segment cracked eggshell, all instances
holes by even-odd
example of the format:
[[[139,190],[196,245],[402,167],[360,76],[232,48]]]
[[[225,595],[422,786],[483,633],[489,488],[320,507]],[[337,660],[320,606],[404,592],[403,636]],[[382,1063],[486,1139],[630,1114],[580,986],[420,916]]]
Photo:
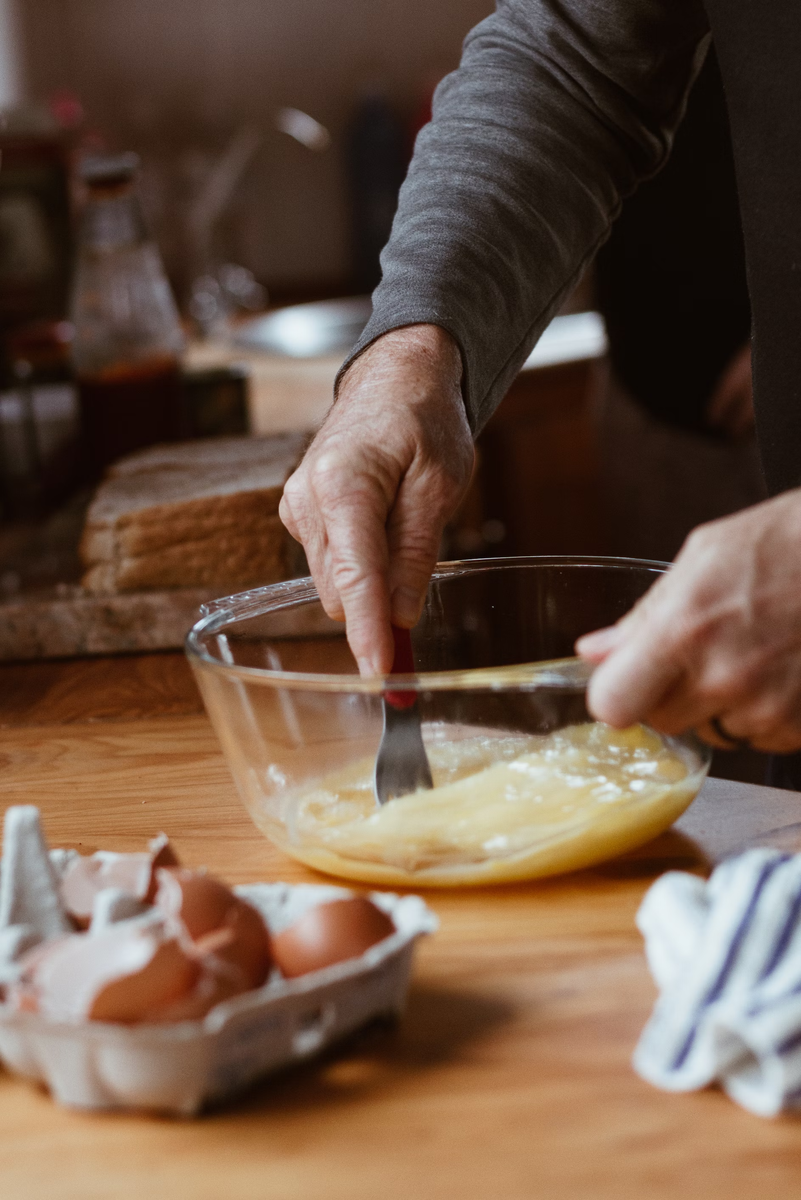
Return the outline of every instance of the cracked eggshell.
[[[21,961],[21,981],[10,990],[11,1005],[26,1011],[38,1011],[51,1019],[73,1021],[87,1019],[125,1024],[158,1020],[160,1011],[184,997],[192,990],[201,973],[200,964],[161,926],[133,921],[117,925],[93,936],[78,934],[40,945]]]
[[[160,1023],[173,1023],[200,1020],[218,1005],[250,990],[246,985],[241,971],[215,956],[206,954],[200,961],[200,974],[192,989],[176,1001],[160,1010],[157,1016],[147,1018]]]
[[[156,883],[155,872],[157,868],[179,867],[180,863],[177,855],[166,834],[161,832],[149,842],[149,852],[152,860],[153,876],[151,887],[152,895],[148,898],[152,900],[155,896],[157,884]]]
[[[201,955],[209,953],[240,972],[244,988],[260,987],[266,980],[272,963],[268,931],[260,914],[254,907],[238,897],[222,882],[203,873],[178,868],[157,870],[156,906],[167,918],[179,922]]]
[[[105,930],[115,924],[143,916],[153,911],[151,906],[119,888],[106,888],[95,894],[89,933],[93,935]]]
[[[151,840],[148,852],[122,853],[99,851],[90,856],[75,855],[65,865],[61,875],[60,890],[65,907],[79,928],[84,929],[90,925],[97,896],[102,892],[112,888],[125,893],[141,903],[153,903],[157,888],[156,873],[159,868],[178,866],[178,858],[164,833]]]
[[[151,880],[151,856],[147,853],[120,854],[99,851],[91,856],[80,856],[69,863],[61,880],[61,894],[67,910],[80,928],[87,928],[91,921],[95,900],[100,892],[113,888],[142,901],[146,900]]]

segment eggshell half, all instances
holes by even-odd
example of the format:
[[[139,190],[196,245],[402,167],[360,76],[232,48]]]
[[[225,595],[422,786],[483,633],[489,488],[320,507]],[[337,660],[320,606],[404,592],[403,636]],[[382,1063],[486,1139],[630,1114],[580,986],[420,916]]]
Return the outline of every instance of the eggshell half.
[[[39,997],[35,979],[40,965],[58,946],[71,939],[73,935],[66,935],[61,938],[55,938],[40,942],[23,954],[19,961],[19,976],[7,989],[7,998],[10,1005],[19,1011],[39,1012]]]
[[[159,834],[150,844],[148,853],[116,853],[100,851],[90,856],[76,856],[66,867],[61,880],[60,891],[63,902],[74,922],[81,929],[87,928],[91,921],[95,899],[100,892],[113,887],[143,902],[153,903],[157,886],[156,869],[178,866],[178,859],[165,834]]]
[[[241,971],[213,955],[205,955],[200,961],[200,974],[192,989],[176,1001],[160,1010],[153,1019],[161,1023],[201,1019],[216,1005],[248,990]]]
[[[94,855],[77,857],[69,864],[61,881],[61,895],[65,906],[79,928],[86,928],[90,924],[95,898],[98,893],[109,888],[116,888],[140,900],[146,899],[151,879],[151,857],[148,853],[120,854],[100,852]]]
[[[371,946],[383,940],[395,932],[395,927],[390,917],[364,896],[356,896],[330,901],[307,910],[298,920],[278,934],[272,935],[270,940],[273,959],[285,977],[293,978],[361,955]]]
[[[180,866],[179,859],[166,834],[162,832],[150,841],[148,846],[151,860],[151,877],[146,899],[150,904],[154,902],[158,885],[157,878],[157,868],[163,868],[176,867]]]
[[[126,976],[110,980],[95,995],[87,1014],[90,1019],[124,1023],[162,1020],[162,1010],[186,996],[195,985],[200,974],[199,964],[187,955],[176,939],[170,939],[154,946],[150,956],[140,969]]]
[[[245,988],[259,987],[266,981],[272,963],[267,929],[261,916],[253,906],[238,898],[226,885],[206,874],[180,868],[157,870],[156,906],[168,917],[179,922],[187,935],[195,944],[198,954],[214,953],[219,959],[240,970]],[[218,935],[227,930],[227,937]]]
[[[131,924],[127,929],[120,925],[95,935],[78,934],[35,948],[29,961],[24,959],[18,1006],[31,1008],[31,993],[36,997],[36,1009],[54,1019],[71,1020],[91,1019],[125,1023],[156,1020],[160,1009],[176,1002],[193,988],[202,972],[199,963],[182,948],[176,937],[166,937],[160,926]]]

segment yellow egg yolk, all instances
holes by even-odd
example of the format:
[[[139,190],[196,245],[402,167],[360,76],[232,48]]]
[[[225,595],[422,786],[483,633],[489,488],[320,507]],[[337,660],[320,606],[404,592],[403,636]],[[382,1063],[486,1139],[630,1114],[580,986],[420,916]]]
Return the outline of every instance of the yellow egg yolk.
[[[279,841],[290,855],[328,874],[394,885],[444,886],[515,881],[576,869],[629,850],[666,829],[689,804],[701,785],[705,771],[692,769],[676,749],[654,732],[640,725],[620,731],[599,723],[586,723],[539,736],[433,726],[426,729],[426,743],[435,786],[376,806],[373,790],[373,760],[366,757],[324,777],[291,798],[285,809],[286,833]]]

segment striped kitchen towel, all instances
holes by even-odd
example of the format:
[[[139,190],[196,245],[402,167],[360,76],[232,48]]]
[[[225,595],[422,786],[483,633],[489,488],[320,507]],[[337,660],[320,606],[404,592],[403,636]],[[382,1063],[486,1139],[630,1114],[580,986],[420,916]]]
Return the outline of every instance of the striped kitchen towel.
[[[690,1091],[718,1082],[733,1099],[757,1115],[772,1116],[784,1110],[801,1109],[801,855],[790,856],[770,849],[753,849],[720,865],[708,881],[678,871],[665,874],[649,889],[636,918],[644,937],[649,965],[661,994],[634,1052],[634,1068],[647,1081],[671,1091]]]

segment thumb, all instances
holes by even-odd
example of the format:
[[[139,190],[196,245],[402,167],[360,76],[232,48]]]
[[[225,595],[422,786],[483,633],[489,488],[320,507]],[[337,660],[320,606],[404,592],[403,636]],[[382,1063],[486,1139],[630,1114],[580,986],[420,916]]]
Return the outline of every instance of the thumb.
[[[623,728],[637,721],[647,721],[652,711],[656,709],[683,674],[682,663],[675,658],[670,645],[655,638],[647,638],[641,629],[637,635],[618,645],[597,667],[589,683],[587,699],[589,711],[598,719],[618,728]]]

